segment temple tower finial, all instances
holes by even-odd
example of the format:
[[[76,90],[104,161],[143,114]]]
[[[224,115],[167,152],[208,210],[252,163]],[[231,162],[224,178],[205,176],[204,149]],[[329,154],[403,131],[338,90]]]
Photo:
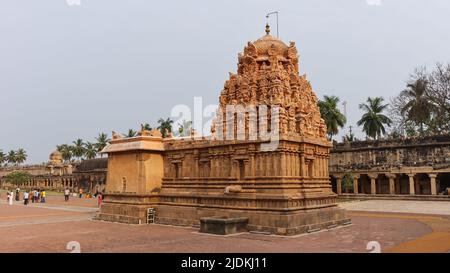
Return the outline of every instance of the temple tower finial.
[[[265,30],[266,34],[269,35],[270,31],[270,27],[268,23],[266,23]]]

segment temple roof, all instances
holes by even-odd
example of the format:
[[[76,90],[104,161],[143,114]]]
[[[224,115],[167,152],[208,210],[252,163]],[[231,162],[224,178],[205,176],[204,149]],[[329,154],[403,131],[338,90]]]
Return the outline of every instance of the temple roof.
[[[74,171],[75,172],[86,172],[99,171],[106,170],[108,165],[108,158],[95,158],[97,159],[84,160],[78,165]]]
[[[274,53],[276,53],[279,55],[284,55],[287,50],[288,50],[289,46],[287,45],[281,40],[271,35],[270,34],[270,29],[269,25],[266,25],[266,35],[265,35],[257,40],[253,43],[255,46],[257,50],[258,54],[260,54],[267,55],[269,49],[272,49]],[[275,54],[268,54],[270,55],[274,55]]]

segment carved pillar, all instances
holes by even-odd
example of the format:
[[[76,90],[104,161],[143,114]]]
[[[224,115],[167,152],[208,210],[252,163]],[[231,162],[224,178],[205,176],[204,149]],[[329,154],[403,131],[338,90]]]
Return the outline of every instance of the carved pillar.
[[[282,152],[281,157],[281,166],[280,171],[281,169],[281,174],[282,176],[286,176],[286,166],[287,168],[286,160],[286,156],[285,152]]]
[[[303,155],[300,155],[300,176],[303,177],[305,176],[305,159]]]
[[[400,185],[401,181],[400,177],[401,179],[401,173],[400,176],[396,176],[395,181],[395,191],[397,194],[401,194],[401,189]]]
[[[436,180],[437,174],[431,173],[432,174],[428,174],[428,175],[430,179],[431,191],[431,195],[435,195],[437,194],[436,185]]]
[[[342,194],[342,176],[335,176],[337,185],[337,194]]]
[[[371,194],[376,194],[376,180],[378,175],[374,174],[368,174],[369,179],[370,177],[371,183]]]
[[[358,180],[360,176],[358,175],[354,175],[353,178],[353,190],[354,194],[358,194]]]
[[[414,178],[415,174],[408,174],[409,178],[409,191],[410,195],[414,195],[415,193],[415,183]]]
[[[389,193],[391,194],[395,194],[395,181],[396,175],[394,174],[386,174],[386,176],[389,180]]]

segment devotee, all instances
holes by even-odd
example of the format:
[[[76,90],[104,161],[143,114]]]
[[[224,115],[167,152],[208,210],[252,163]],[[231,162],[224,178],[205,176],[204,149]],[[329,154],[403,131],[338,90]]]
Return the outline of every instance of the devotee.
[[[69,199],[69,196],[70,192],[69,188],[66,188],[64,192],[65,201],[66,203]]]
[[[13,191],[9,191],[8,189],[9,203],[9,205],[13,205],[13,195],[14,195]]]
[[[34,194],[35,202],[38,203],[39,201],[39,193],[40,195],[39,189],[36,189]]]
[[[15,199],[16,201],[20,201],[20,188],[17,188],[16,190],[16,194]]]
[[[46,193],[44,188],[41,192],[41,203],[45,203],[46,202],[45,197],[46,199]]]
[[[24,205],[28,205],[29,195],[29,194],[26,190],[23,195],[24,201]]]
[[[100,207],[101,206],[103,197],[101,192],[97,194],[98,207]]]

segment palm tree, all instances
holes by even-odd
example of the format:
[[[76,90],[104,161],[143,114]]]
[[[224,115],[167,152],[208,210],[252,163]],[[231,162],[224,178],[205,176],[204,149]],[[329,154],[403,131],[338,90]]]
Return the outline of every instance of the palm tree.
[[[183,137],[188,136],[192,128],[192,121],[189,121],[183,120],[182,123],[178,123],[179,128],[178,129],[179,136]]]
[[[367,104],[363,103],[359,105],[359,108],[365,112],[362,117],[357,123],[358,126],[363,126],[363,130],[366,134],[368,136],[374,139],[377,139],[386,133],[384,125],[390,126],[392,124],[392,120],[383,114],[382,113],[388,106],[388,104],[382,104],[384,100],[382,97],[377,97],[373,98],[369,97],[367,100]]]
[[[73,140],[72,152],[73,156],[77,158],[79,161],[85,154],[85,150],[84,143],[82,139],[78,139],[74,141]]]
[[[346,118],[340,111],[337,106],[339,101],[339,98],[335,96],[324,96],[324,100],[318,101],[318,105],[320,109],[321,116],[324,120],[326,124],[327,128],[327,133],[331,141],[333,135],[338,134],[340,128],[344,127],[346,122]]]
[[[7,156],[1,149],[0,152],[0,168],[7,160]]]
[[[85,143],[85,149],[84,153],[87,159],[92,159],[96,157],[97,153],[97,149],[95,144],[90,142],[86,142],[88,143]]]
[[[26,151],[24,149],[20,148],[15,152],[16,154],[16,163],[19,164],[20,164],[26,161],[27,157]]]
[[[141,124],[141,128],[144,130],[151,131],[152,129],[152,128],[149,123],[143,123],[145,124]]]
[[[426,96],[428,82],[424,79],[418,79],[415,81],[407,84],[407,88],[401,92],[400,96],[404,96],[406,104],[400,109],[400,113],[404,116],[409,120],[420,126],[420,135],[423,136],[424,132],[424,127],[425,122],[429,120],[431,116],[433,105]]]
[[[103,133],[100,133],[98,137],[96,139],[97,143],[95,145],[97,152],[99,152],[103,150],[106,146],[110,140],[108,138],[107,134]],[[104,154],[101,154],[101,158],[103,155]]]
[[[6,157],[7,158],[7,162],[14,165],[14,163],[15,165],[17,161],[16,158],[16,152],[14,150],[10,150],[12,151],[9,151]]]
[[[164,138],[168,136],[172,131],[172,128],[173,120],[172,120],[169,118],[168,117],[165,121],[163,118],[161,118],[158,120],[159,126],[157,127],[160,131],[163,137]]]
[[[72,151],[73,147],[69,145],[65,144],[62,144],[57,146],[57,150],[62,154],[62,157],[65,162],[69,162],[71,161],[73,156]]]
[[[127,133],[122,135],[124,135],[124,137],[135,137],[137,135],[137,131],[133,130],[134,129],[129,129]]]
[[[352,131],[352,126],[349,126],[349,133],[343,137],[343,141],[346,142],[352,142],[356,140],[356,138],[353,132]]]

